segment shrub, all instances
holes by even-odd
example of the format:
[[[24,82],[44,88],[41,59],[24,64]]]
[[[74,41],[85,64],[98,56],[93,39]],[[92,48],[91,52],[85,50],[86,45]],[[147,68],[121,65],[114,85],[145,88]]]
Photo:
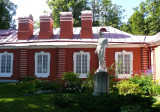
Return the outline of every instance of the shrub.
[[[149,94],[152,95],[154,95],[155,96],[160,94],[160,85],[155,83],[156,82],[153,82],[149,90]]]
[[[71,72],[66,72],[68,73],[64,73],[62,76],[63,79],[65,83],[65,91],[69,93],[77,92],[81,92],[82,90],[81,83],[82,85],[82,79],[79,78],[79,74],[78,74]]]
[[[151,97],[143,97],[139,95],[127,95],[125,96],[111,93],[109,94],[105,94],[98,96],[93,96],[89,94],[82,94],[84,93],[79,94],[75,93],[77,94],[54,94],[52,95],[51,100],[54,105],[54,106],[58,106],[58,107],[67,109],[68,112],[119,112],[130,109],[135,109],[139,111],[137,112],[148,112],[143,110],[152,110],[149,112],[157,112],[151,107],[155,100]],[[125,111],[128,112],[136,112],[134,111]],[[137,106],[135,107],[132,106]]]
[[[120,64],[116,62],[117,63],[114,63],[110,66],[112,67],[107,67],[107,68],[109,75],[109,92],[115,92],[116,94],[117,90],[116,86],[118,82],[118,79],[116,75],[115,74],[119,72],[115,70],[115,65],[119,67],[120,65]]]
[[[50,81],[46,80],[34,79],[30,80],[30,78],[28,81],[28,78],[24,78],[26,79],[22,81],[23,80],[19,81],[16,85],[17,85],[17,88],[21,95],[22,94],[35,94],[45,92],[60,92],[64,91],[64,82],[60,80],[56,80]]]
[[[67,107],[73,103],[77,102],[76,101],[75,97],[74,96],[76,95],[72,94],[55,94],[51,96],[51,100],[52,104],[57,105],[55,106],[64,107],[62,108]]]
[[[142,108],[142,106],[140,105],[135,104],[136,105],[125,105],[121,107],[121,112],[151,112],[151,109],[146,108],[148,109]]]
[[[138,84],[141,88],[144,94],[147,95],[152,95],[153,94],[158,95],[158,93],[159,95],[158,90],[155,89],[160,87],[156,84],[155,83],[154,81],[153,83],[152,75],[137,75],[139,74],[136,75],[129,79],[130,81],[136,83],[134,84]]]
[[[55,80],[51,81],[45,80],[38,80],[36,83],[36,88],[38,88],[43,91],[51,90],[55,92],[62,92],[64,89],[64,82],[61,80]]]
[[[24,79],[19,80],[19,82],[26,82],[36,80],[36,77],[31,76],[27,76],[27,77],[22,78]]]
[[[116,76],[111,74],[109,74],[109,92],[113,92],[117,93],[117,89],[116,86],[118,82],[118,80]]]
[[[134,95],[142,93],[142,91],[138,84],[135,84],[135,83],[128,80],[123,80],[119,82],[116,87],[117,87],[118,91],[120,95],[134,94],[136,94]]]
[[[17,87],[18,91],[22,94],[33,94],[33,93],[38,91],[38,88],[36,88],[36,80],[33,80],[29,81],[21,82],[17,83]]]
[[[83,83],[82,85],[83,89],[84,92],[89,93],[93,93],[94,89],[94,74],[90,73],[88,73],[87,78]]]

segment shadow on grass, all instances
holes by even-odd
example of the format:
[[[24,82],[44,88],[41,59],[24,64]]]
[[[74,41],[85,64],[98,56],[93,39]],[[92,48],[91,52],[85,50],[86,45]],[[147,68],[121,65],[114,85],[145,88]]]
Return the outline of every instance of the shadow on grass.
[[[50,96],[52,95],[48,94],[43,94],[31,96],[19,96],[19,94],[17,94],[17,92],[15,84],[11,84],[11,83],[6,84],[0,83],[0,112],[50,112],[54,110],[54,107],[52,106],[50,106]]]
[[[27,111],[32,112],[49,112],[54,110],[54,109],[53,105],[51,108],[50,104],[50,100],[49,102],[50,96],[50,94],[45,94],[47,95],[40,94],[42,95],[29,96],[25,96],[8,98],[2,98],[0,102],[0,110],[1,108],[0,112],[29,112]]]

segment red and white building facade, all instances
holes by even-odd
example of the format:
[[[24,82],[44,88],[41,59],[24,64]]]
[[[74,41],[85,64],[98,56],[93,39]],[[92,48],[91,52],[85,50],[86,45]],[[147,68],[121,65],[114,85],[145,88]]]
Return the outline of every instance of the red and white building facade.
[[[48,14],[40,16],[40,29],[34,29],[34,23],[32,15],[28,17],[22,17],[18,18],[19,23],[18,30],[0,30],[0,81],[14,81],[18,80],[27,76],[34,76],[40,78],[52,80],[57,78],[61,78],[63,73],[66,72],[72,71],[80,74],[80,78],[87,78],[87,73],[94,70],[98,69],[98,56],[94,53],[99,39],[99,30],[103,27],[92,27],[92,11],[81,11],[81,27],[73,27],[73,16],[71,12],[62,12],[60,15],[60,28],[53,28],[54,21],[53,20],[52,14]],[[117,75],[119,79],[131,77],[133,71],[151,69],[154,75],[154,79],[157,80],[160,78],[160,39],[160,34],[152,36],[139,36],[130,34],[109,26],[102,26],[108,31],[104,35],[105,38],[108,38],[109,43],[106,49],[105,56],[106,66],[109,67],[114,63],[121,60],[121,65],[119,69],[115,63],[115,67],[119,72]]]

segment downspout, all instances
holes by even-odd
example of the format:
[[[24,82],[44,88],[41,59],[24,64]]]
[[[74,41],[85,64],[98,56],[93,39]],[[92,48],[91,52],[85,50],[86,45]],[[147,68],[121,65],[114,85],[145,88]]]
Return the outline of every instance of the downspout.
[[[144,44],[144,45],[148,52],[147,51],[148,59],[148,69],[152,68],[151,67],[151,47],[148,47],[150,43],[148,43]]]

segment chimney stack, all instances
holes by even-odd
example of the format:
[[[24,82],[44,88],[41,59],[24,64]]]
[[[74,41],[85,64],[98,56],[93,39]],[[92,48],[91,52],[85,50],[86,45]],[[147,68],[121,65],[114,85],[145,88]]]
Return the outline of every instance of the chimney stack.
[[[70,39],[73,37],[73,17],[72,12],[61,12],[60,17],[60,38],[63,39],[65,38]]]
[[[40,26],[39,39],[50,39],[53,35],[53,16],[50,12],[50,14],[45,14],[41,16],[40,17]]]
[[[29,15],[29,17],[19,17],[18,20],[18,25],[19,23],[18,28],[18,39],[21,40],[28,40],[33,34],[33,32],[34,24],[32,15]]]
[[[81,11],[81,37],[82,39],[87,38],[92,38],[93,37],[92,26],[92,19],[93,19],[92,15],[92,11]]]

